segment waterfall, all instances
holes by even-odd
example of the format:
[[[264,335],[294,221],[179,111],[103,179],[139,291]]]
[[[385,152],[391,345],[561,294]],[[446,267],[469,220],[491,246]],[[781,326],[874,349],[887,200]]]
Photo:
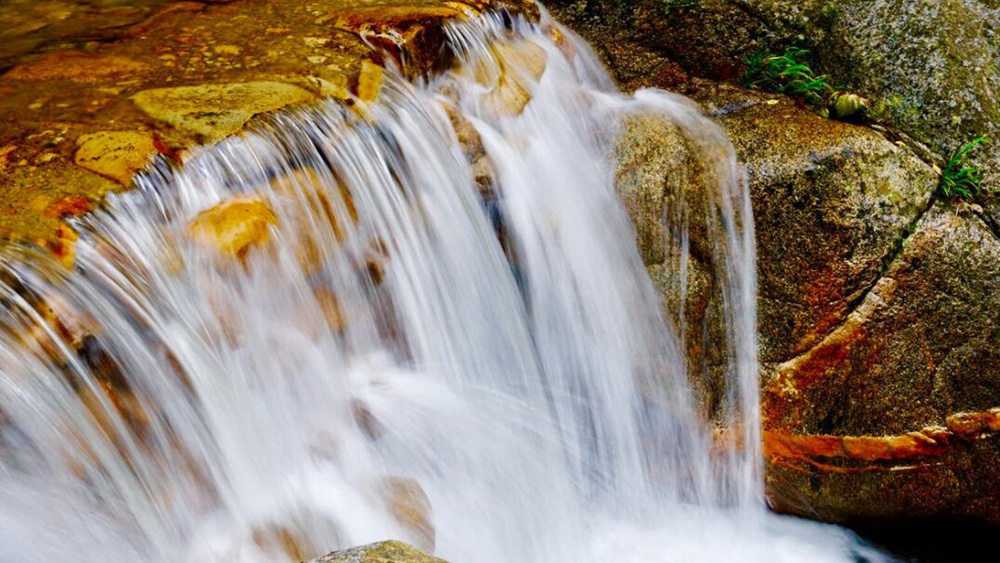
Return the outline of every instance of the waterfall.
[[[271,117],[246,134],[197,151],[178,169],[161,162],[138,178],[136,190],[111,197],[99,211],[73,224],[80,233],[73,272],[28,246],[7,248],[0,259],[0,563],[94,562],[289,562],[370,541],[399,537],[456,563],[560,562],[825,561],[878,560],[880,556],[840,529],[768,515],[763,501],[757,385],[753,230],[747,189],[726,136],[683,98],[649,90],[628,98],[616,92],[588,46],[546,17],[537,25],[506,16],[487,16],[448,29],[455,70],[415,83],[389,71],[377,104],[331,102]],[[673,210],[710,224],[728,332],[723,346],[728,384],[723,416],[731,441],[720,445],[689,387],[680,319],[665,318],[636,246],[634,232],[615,192],[614,140],[626,116],[656,114],[673,121],[710,171],[705,208]]]

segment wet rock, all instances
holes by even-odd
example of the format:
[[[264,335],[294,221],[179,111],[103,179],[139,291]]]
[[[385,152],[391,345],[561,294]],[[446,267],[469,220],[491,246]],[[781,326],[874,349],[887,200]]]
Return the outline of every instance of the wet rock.
[[[74,161],[78,166],[114,180],[124,186],[129,186],[133,176],[150,162],[153,155],[159,152],[157,140],[153,135],[147,132],[115,131],[108,131],[84,135],[77,139],[78,149],[74,156]]]
[[[313,294],[325,320],[330,330],[337,332],[341,332],[347,327],[347,319],[339,300],[334,292],[326,287],[313,288]]]
[[[937,181],[934,171],[911,152],[886,140],[882,135],[870,129],[823,119],[785,99],[758,95],[736,88],[707,86],[694,95],[725,128],[747,170],[757,233],[761,360],[767,362],[782,361],[811,347],[845,319],[851,307],[879,277],[885,264],[897,250],[898,242],[927,208]]]
[[[824,119],[781,98],[700,82],[694,97],[725,127],[747,172],[756,222],[759,287],[759,328],[768,494],[773,507],[784,512],[857,526],[901,525],[914,519],[965,519],[995,525],[1000,521],[996,493],[987,484],[999,480],[1000,438],[994,430],[1000,398],[998,339],[1000,238],[988,214],[979,206],[933,201],[936,173],[910,151],[871,129]],[[703,233],[693,221],[684,294],[675,256],[683,254],[672,227],[670,193],[698,194],[698,171],[668,119],[638,118],[627,121],[619,138],[618,187],[635,224],[644,259],[672,319],[683,313],[699,329],[686,338],[690,367],[707,362],[709,375],[717,358],[689,342],[711,342],[724,333],[712,273],[715,265]],[[719,389],[709,376],[708,399]]]
[[[168,156],[240,131],[254,115],[329,96],[349,101],[355,93],[365,100],[374,100],[384,55],[379,48],[397,40],[403,45],[405,69],[413,75],[436,71],[449,55],[443,49],[445,22],[489,10],[509,9],[514,13],[537,17],[537,7],[527,0],[372,2],[365,0],[338,0],[320,3],[241,0],[198,2],[148,0],[137,4],[36,2],[25,0],[0,2],[0,235],[5,239],[31,240],[52,248],[66,248],[60,213],[47,214],[38,200],[77,196],[99,203],[106,193],[130,185],[123,166],[107,177],[75,165],[76,139],[109,131],[152,134],[163,143],[157,149]]]
[[[298,534],[286,526],[273,524],[255,528],[252,532],[252,540],[258,547],[267,552],[283,553],[289,560],[297,562],[306,561],[318,555],[318,550],[308,538],[302,534]]]
[[[480,103],[487,109],[499,115],[520,115],[532,98],[532,90],[546,68],[546,54],[538,45],[526,40],[517,40],[512,42],[498,43],[491,48],[492,57],[485,57],[477,61],[470,70],[473,80],[488,90],[480,96]]]
[[[69,51],[50,54],[31,62],[15,67],[3,75],[4,79],[19,81],[48,81],[65,80],[77,82],[96,82],[127,77],[146,71],[149,67],[147,64],[122,57],[103,55],[93,55],[86,53]]]
[[[154,118],[163,121],[180,130],[199,135],[204,142],[215,142],[240,131],[251,118],[258,114],[276,110],[292,104],[314,100],[313,94],[296,86],[278,82],[261,81],[241,83],[214,84],[145,90],[134,95],[132,99],[142,110]]]
[[[448,21],[463,17],[469,8],[457,2],[442,2],[438,4],[409,4],[361,6],[338,10],[333,24],[336,28],[356,34],[395,58],[398,63],[403,63],[404,70],[416,75],[422,74],[432,69],[437,63],[446,41],[444,24]]]
[[[395,519],[411,535],[407,539],[420,549],[429,552],[433,552],[435,548],[435,538],[436,534],[432,519],[432,512],[429,498],[416,480],[408,478],[396,477],[387,477],[381,482],[380,495]]]
[[[348,549],[336,552],[316,559],[309,563],[445,563],[443,560],[430,556],[415,548],[398,541],[391,540]]]
[[[245,257],[251,247],[263,245],[269,240],[269,228],[277,223],[277,218],[268,203],[256,196],[237,196],[224,201],[212,208],[202,212],[190,223],[188,231],[191,237],[195,240],[222,253],[241,258]]]
[[[1000,327],[995,313],[1000,307],[1000,241],[974,206],[949,207],[938,204],[922,218],[876,286],[863,299],[844,325],[813,349],[767,371],[764,392],[767,426],[805,434],[817,433],[856,436],[906,435],[927,427],[941,428],[935,447],[949,446],[937,456],[923,450],[879,464],[855,465],[858,455],[826,456],[821,466],[786,463],[792,455],[773,455],[770,482],[773,500],[779,509],[797,513],[806,501],[820,518],[838,522],[879,525],[910,518],[965,518],[1000,525],[997,492],[984,483],[996,482],[1000,441],[995,432],[995,412],[1000,396],[1000,372],[997,352]],[[852,487],[850,475],[858,475]]]
[[[353,230],[358,220],[358,213],[351,194],[330,172],[310,168],[296,170],[270,181],[270,189],[281,198],[280,204],[285,212],[295,218],[294,249],[300,265],[307,272],[314,273],[320,269],[330,247],[341,244]]]
[[[379,66],[367,60],[362,62],[358,80],[357,93],[358,98],[367,102],[373,102],[377,97],[384,78],[383,76],[384,70]]]

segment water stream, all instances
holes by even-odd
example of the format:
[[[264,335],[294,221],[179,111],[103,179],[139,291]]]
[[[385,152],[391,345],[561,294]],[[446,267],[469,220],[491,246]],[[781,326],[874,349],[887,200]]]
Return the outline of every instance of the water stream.
[[[0,562],[279,563],[386,538],[401,538],[456,563],[628,563],[877,561],[882,557],[845,531],[768,514],[763,500],[756,358],[753,230],[748,195],[732,149],[722,132],[682,98],[660,92],[619,95],[587,46],[551,21],[538,25],[493,16],[451,27],[450,42],[462,64],[443,76],[416,84],[388,74],[378,104],[336,102],[273,117],[250,133],[203,149],[178,170],[161,163],[97,213],[80,221],[75,271],[67,272],[27,246],[5,250],[0,263]],[[716,439],[687,382],[680,320],[665,317],[634,242],[634,233],[615,192],[612,146],[625,117],[645,114],[671,119],[704,162],[707,207],[675,210],[682,217],[703,217],[711,228],[728,333],[723,346],[728,384],[722,417],[730,443]],[[220,252],[204,235],[222,232],[213,210],[226,209],[244,222]]]

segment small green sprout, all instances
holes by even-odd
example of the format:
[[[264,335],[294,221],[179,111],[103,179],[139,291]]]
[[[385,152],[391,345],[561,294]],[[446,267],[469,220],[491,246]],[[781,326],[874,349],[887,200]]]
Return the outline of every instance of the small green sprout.
[[[970,199],[980,191],[981,187],[980,168],[966,164],[966,160],[972,151],[982,144],[986,144],[990,142],[986,135],[982,135],[971,140],[954,151],[949,160],[940,174],[940,180],[938,186],[938,194],[946,198],[961,197],[965,199]]]
[[[780,55],[759,52],[753,53],[744,58],[747,68],[741,80],[744,85],[750,88],[759,88],[800,97],[807,102],[817,104],[822,103],[834,91],[825,75],[816,75],[805,61],[810,54],[808,50],[791,46]]]

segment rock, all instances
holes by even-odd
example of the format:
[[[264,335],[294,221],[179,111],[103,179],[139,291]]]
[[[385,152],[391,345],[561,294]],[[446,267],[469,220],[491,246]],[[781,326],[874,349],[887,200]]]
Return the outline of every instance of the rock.
[[[417,549],[399,541],[391,540],[348,549],[332,553],[314,560],[309,563],[446,563],[445,561],[428,555]]]
[[[377,97],[383,81],[384,70],[379,66],[369,61],[365,60],[361,62],[361,68],[358,80],[357,93],[358,98],[367,102],[373,102]]]
[[[77,82],[95,82],[132,76],[147,71],[150,65],[118,56],[93,55],[80,52],[69,51],[53,53],[26,64],[15,67],[2,76],[6,79],[20,81],[52,81],[65,80]]]
[[[296,234],[295,252],[300,265],[304,271],[312,273],[320,269],[324,258],[326,245],[342,243],[354,229],[358,219],[358,213],[351,194],[343,184],[336,180],[330,172],[310,168],[296,170],[270,181],[270,188],[283,202],[283,210],[295,219],[294,223],[299,230]]]
[[[439,55],[443,52],[446,39],[444,23],[464,16],[466,7],[454,2],[443,2],[439,4],[419,4],[414,2],[409,4],[361,6],[338,10],[334,24],[335,28],[357,34],[384,52],[393,56],[405,72],[415,75],[426,73],[438,62]]]
[[[243,258],[251,247],[262,245],[269,240],[269,228],[277,223],[277,218],[268,203],[256,196],[237,196],[223,201],[212,208],[200,213],[189,225],[189,235],[195,240],[222,253]]]
[[[306,561],[316,556],[319,551],[309,539],[302,534],[298,534],[285,526],[273,524],[255,528],[252,532],[252,539],[255,544],[264,551],[282,553],[290,560],[296,562]]]
[[[704,216],[704,179],[700,175],[697,156],[691,152],[681,131],[668,117],[655,114],[640,114],[625,119],[614,146],[616,162],[616,189],[633,223],[640,252],[654,286],[663,303],[665,316],[683,332],[687,355],[687,370],[691,383],[707,411],[712,411],[719,402],[722,382],[719,377],[723,360],[719,346],[712,346],[710,342],[723,342],[724,335],[718,301],[717,288],[713,287],[707,240],[707,225],[696,218]],[[698,241],[685,252],[682,243],[682,223],[686,223],[689,238]],[[708,322],[712,314],[717,322]],[[713,331],[706,336],[706,326]]]
[[[772,500],[781,511],[798,512],[806,501],[814,513],[825,520],[860,525],[885,525],[916,518],[968,519],[1000,526],[999,495],[988,483],[997,481],[1000,438],[996,432],[996,408],[1000,400],[1000,319],[1000,240],[984,220],[981,210],[965,205],[954,208],[938,204],[924,215],[882,277],[841,327],[810,351],[767,370],[764,390],[766,427],[802,434],[831,434],[871,441],[870,437],[928,435],[926,428],[938,428],[920,448],[903,448],[896,455],[873,458],[850,450],[832,455],[797,447],[771,452],[769,482]]]
[[[491,47],[491,57],[478,60],[469,71],[474,81],[488,90],[480,96],[480,103],[487,109],[499,115],[520,115],[531,99],[534,85],[540,78],[546,67],[546,54],[539,46],[527,40],[515,40],[517,41],[497,43]]]
[[[151,156],[159,152],[156,138],[148,132],[132,131],[106,131],[81,136],[77,139],[78,149],[74,157],[74,162],[81,167],[116,181],[123,186],[129,186],[133,176],[151,162]]]
[[[313,289],[313,294],[325,320],[330,330],[337,332],[341,332],[347,327],[347,319],[336,295],[332,290],[324,287],[318,287]]]
[[[768,496],[775,510],[861,527],[904,526],[917,519],[963,520],[1000,525],[997,492],[988,485],[1000,479],[1000,435],[995,431],[1000,400],[1000,318],[1000,237],[988,214],[979,206],[935,201],[936,173],[909,149],[868,128],[824,119],[783,98],[698,81],[694,97],[725,127],[747,172],[756,222],[759,285],[760,347]],[[713,367],[721,359],[690,342],[710,342],[724,334],[708,244],[699,228],[692,228],[685,294],[680,291],[679,251],[668,212],[672,191],[698,195],[698,171],[669,120],[644,117],[627,121],[618,141],[618,187],[635,224],[642,254],[671,318],[684,317],[699,330],[686,335],[689,369],[708,364],[708,401],[719,402]]]
[[[812,68],[830,77],[833,84],[871,100],[870,117],[930,146],[937,158],[943,160],[956,148],[984,133],[1000,136],[1000,40],[994,23],[1000,18],[1000,6],[991,0],[947,1],[923,0],[841,0],[833,2],[786,0],[702,0],[671,8],[670,3],[659,0],[589,0],[584,9],[574,8],[569,0],[557,0],[556,4],[571,4],[556,10],[557,14],[583,21],[598,14],[607,26],[628,30],[627,35],[643,49],[649,49],[679,63],[689,74],[716,79],[734,80],[743,73],[742,57],[757,51],[777,52],[794,45],[813,51]],[[1000,143],[983,149],[973,160],[982,166],[986,186],[1000,189]],[[1000,216],[1000,199],[991,193],[983,197],[995,222]],[[617,57],[612,66],[626,66],[630,57]]]
[[[512,14],[538,18],[538,8],[529,0],[404,0],[374,4],[369,0],[334,0],[318,3],[242,0],[195,2],[88,3],[0,1],[0,232],[4,240],[37,241],[48,248],[63,248],[63,216],[37,204],[41,197],[54,201],[71,195],[100,203],[105,194],[130,185],[126,172],[134,167],[131,157],[115,165],[113,175],[98,174],[73,164],[79,138],[109,132],[147,132],[163,142],[157,149],[168,157],[199,144],[213,142],[243,129],[252,116],[328,96],[352,102],[353,91],[366,100],[374,99],[384,60],[382,47],[403,54],[404,70],[414,76],[443,70],[449,63],[444,24],[471,14],[508,9]]]
[[[142,110],[154,118],[163,121],[180,130],[199,135],[207,143],[215,142],[240,131],[251,118],[258,114],[276,110],[292,104],[315,100],[314,95],[296,86],[278,82],[259,81],[242,83],[214,84],[145,90],[134,95],[132,99]]]
[[[694,95],[724,126],[748,172],[757,236],[761,361],[782,361],[811,347],[845,319],[850,308],[876,280],[911,225],[926,210],[937,181],[935,173],[908,150],[890,143],[880,134],[869,129],[820,118],[785,99],[758,95],[735,88],[707,87]]]
[[[408,540],[413,542],[419,549],[430,552],[434,551],[436,534],[432,518],[432,511],[429,498],[416,480],[402,477],[387,477],[381,482],[380,494],[390,512],[403,529],[410,533]]]

